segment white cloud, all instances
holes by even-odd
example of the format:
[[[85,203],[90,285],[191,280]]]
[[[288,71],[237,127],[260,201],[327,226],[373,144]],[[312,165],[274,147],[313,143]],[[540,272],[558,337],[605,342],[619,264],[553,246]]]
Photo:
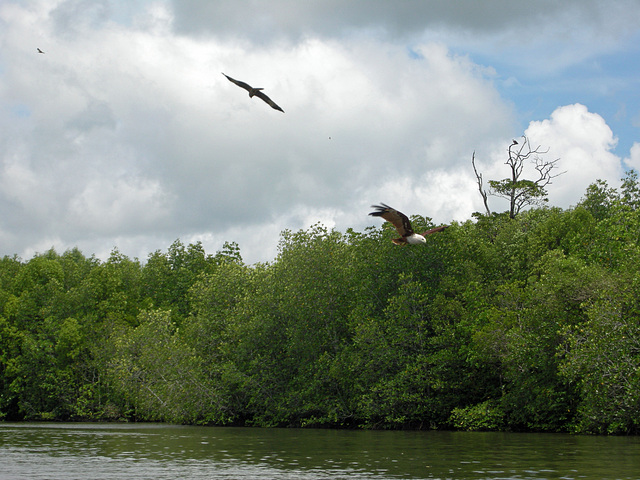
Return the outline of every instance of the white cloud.
[[[640,172],[640,142],[634,142],[630,150],[630,156],[624,160],[625,163],[628,167]]]
[[[565,207],[576,204],[580,197],[576,197],[576,193],[582,194],[591,183],[598,179],[605,180],[611,185],[618,185],[623,174],[621,159],[612,152],[616,145],[617,140],[610,128],[600,115],[588,111],[586,105],[574,104],[557,108],[547,120],[531,123],[525,133],[530,139],[532,144],[548,147],[549,151],[545,158],[552,160],[559,158],[557,171],[567,171],[555,180],[548,188],[550,204]]]
[[[168,213],[167,200],[156,181],[145,181],[139,178],[130,179],[126,178],[115,179],[110,179],[106,182],[96,179],[89,180],[83,191],[69,201],[69,221],[96,233],[104,233],[111,234],[123,231],[148,231],[153,227],[157,227],[160,221],[164,220]]]

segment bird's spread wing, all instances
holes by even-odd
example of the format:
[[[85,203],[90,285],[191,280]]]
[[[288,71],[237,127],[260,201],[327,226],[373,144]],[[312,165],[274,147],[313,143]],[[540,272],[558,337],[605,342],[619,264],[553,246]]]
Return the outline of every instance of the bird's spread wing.
[[[422,232],[422,236],[435,233],[440,232],[444,230],[450,226],[448,225],[444,225],[442,226],[436,227],[426,231],[423,234]]]
[[[250,92],[251,92],[252,88],[251,86],[244,82],[235,79],[226,75],[227,74],[222,73],[228,80],[240,87]]]
[[[274,109],[278,110],[284,113],[284,110],[280,107],[274,102],[265,94],[261,91],[258,91],[254,96],[258,97],[264,101]]]
[[[372,207],[378,210],[369,214],[373,216],[379,216],[393,224],[400,235],[403,237],[412,235],[414,232],[408,217],[401,212],[394,209],[383,203],[380,205],[372,205]]]

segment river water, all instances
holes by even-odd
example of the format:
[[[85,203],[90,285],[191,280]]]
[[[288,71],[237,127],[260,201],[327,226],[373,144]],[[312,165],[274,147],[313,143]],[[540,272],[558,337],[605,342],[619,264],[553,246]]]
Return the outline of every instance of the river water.
[[[157,424],[114,424],[0,423],[0,480],[29,479],[154,479],[275,479],[313,480],[318,479],[547,479],[640,479],[640,439],[636,437],[593,437],[545,434],[444,432],[364,431],[196,427]]]

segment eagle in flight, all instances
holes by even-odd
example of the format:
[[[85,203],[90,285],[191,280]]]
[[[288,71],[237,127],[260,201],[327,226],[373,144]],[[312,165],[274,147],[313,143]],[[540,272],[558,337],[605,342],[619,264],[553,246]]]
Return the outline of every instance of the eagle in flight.
[[[37,48],[37,52],[41,54],[44,54],[44,50],[43,52],[40,48]]]
[[[381,217],[394,225],[400,237],[392,240],[395,245],[414,244],[422,244],[426,243],[425,235],[440,232],[447,228],[448,225],[433,228],[421,234],[415,233],[408,217],[401,212],[383,203],[380,205],[371,205],[377,210],[368,215]]]
[[[222,73],[229,81],[246,90],[249,92],[249,97],[255,96],[261,99],[269,105],[274,109],[278,110],[284,113],[284,110],[269,98],[266,94],[262,92],[263,88],[256,88],[252,87],[246,83],[235,79],[230,77],[223,73]]]

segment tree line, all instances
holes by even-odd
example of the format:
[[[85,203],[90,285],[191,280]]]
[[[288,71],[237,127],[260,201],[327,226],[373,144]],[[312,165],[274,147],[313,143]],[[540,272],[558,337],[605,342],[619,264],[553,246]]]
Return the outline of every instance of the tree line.
[[[563,209],[538,205],[511,218],[510,212],[481,214],[428,237],[426,246],[398,247],[389,242],[394,233],[388,223],[362,232],[330,230],[319,224],[303,231],[283,231],[274,261],[246,266],[236,243],[226,243],[221,251],[208,255],[200,243],[185,245],[177,240],[165,252],[155,251],[143,263],[114,250],[105,262],[72,249],[61,254],[51,250],[25,261],[15,256],[0,259],[0,420],[164,421],[189,424],[355,428],[391,428],[537,431],[615,434],[638,434],[640,427],[640,187],[636,173],[628,172],[619,190],[597,180],[575,207]],[[432,226],[429,218],[412,217],[417,232]]]

